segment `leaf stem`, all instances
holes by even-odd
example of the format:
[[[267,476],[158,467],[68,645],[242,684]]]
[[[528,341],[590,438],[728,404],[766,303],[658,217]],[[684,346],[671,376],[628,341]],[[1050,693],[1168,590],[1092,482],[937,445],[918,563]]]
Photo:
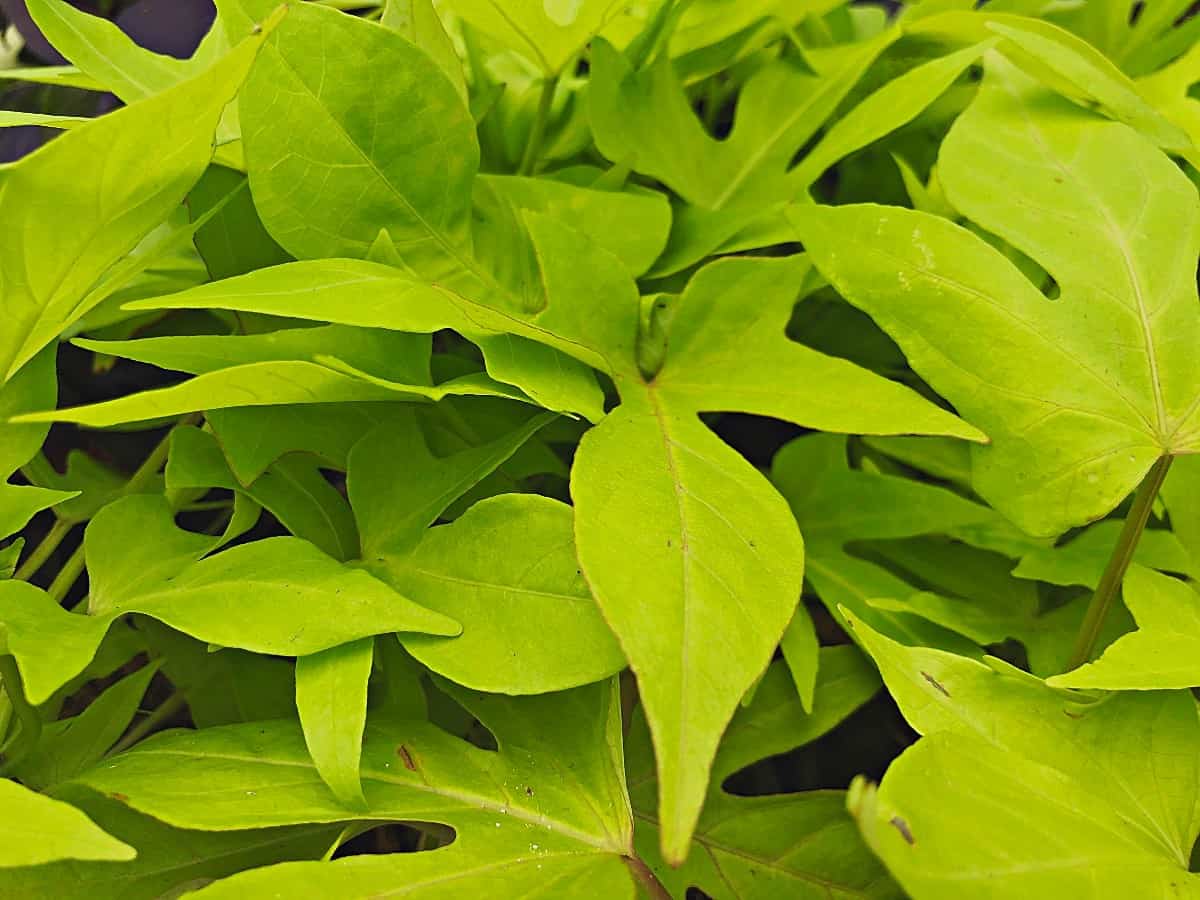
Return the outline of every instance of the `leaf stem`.
[[[671,895],[650,867],[639,857],[635,854],[625,855],[624,860],[630,869],[635,878],[653,900],[672,900]]]
[[[147,736],[184,707],[186,699],[182,693],[176,692],[169,697],[146,717],[127,731],[124,736],[113,745],[105,755],[105,759],[127,750]]]
[[[537,165],[547,129],[550,111],[557,85],[557,78],[546,77],[543,81],[533,124],[518,170],[518,175],[532,175]]]
[[[84,570],[84,546],[81,542],[55,577],[47,589],[47,593],[57,604],[61,604],[72,587]]]
[[[1068,668],[1074,669],[1090,661],[1109,611],[1119,591],[1160,489],[1173,461],[1173,456],[1168,455],[1160,458],[1149,471],[1138,488],[1116,545],[1093,595],[1083,620]]]
[[[0,655],[0,678],[3,682],[5,693],[8,697],[16,714],[21,727],[20,738],[23,746],[18,753],[5,757],[3,761],[5,769],[17,762],[35,747],[41,734],[42,726],[41,718],[34,707],[29,703],[15,659],[11,654]],[[3,749],[8,751],[8,742]]]
[[[15,579],[28,581],[32,576],[36,574],[67,536],[71,530],[74,524],[57,518],[54,523],[43,538],[30,553],[14,574]]]

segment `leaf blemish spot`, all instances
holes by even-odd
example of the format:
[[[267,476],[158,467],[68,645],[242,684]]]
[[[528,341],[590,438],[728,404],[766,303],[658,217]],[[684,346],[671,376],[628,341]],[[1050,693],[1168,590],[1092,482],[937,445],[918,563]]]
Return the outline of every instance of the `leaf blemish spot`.
[[[904,839],[910,846],[915,845],[915,839],[906,821],[898,815],[893,817],[889,820],[889,824],[896,828]]]
[[[922,671],[921,674],[924,679],[939,692],[949,699],[951,696],[949,692],[943,685],[927,672]]]
[[[397,754],[401,759],[406,769],[414,772],[418,768],[413,756],[406,746],[402,744],[397,747]]]

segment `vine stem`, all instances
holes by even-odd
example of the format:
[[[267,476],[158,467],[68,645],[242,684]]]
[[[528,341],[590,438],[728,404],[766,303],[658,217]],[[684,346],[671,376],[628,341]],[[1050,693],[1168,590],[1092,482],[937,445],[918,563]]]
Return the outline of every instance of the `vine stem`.
[[[1109,611],[1121,587],[1124,577],[1149,518],[1155,500],[1173,461],[1173,457],[1169,455],[1160,458],[1149,471],[1138,488],[1116,545],[1089,604],[1082,623],[1068,669],[1074,669],[1090,661]]]
[[[75,524],[60,519],[56,519],[54,523],[43,538],[31,552],[13,575],[16,580],[27,580],[36,574],[67,536]]]
[[[633,853],[624,857],[625,861],[635,878],[653,900],[672,900],[671,895],[649,866],[639,857]]]
[[[542,82],[540,94],[533,124],[518,170],[518,175],[532,175],[538,160],[548,125],[550,111],[557,85],[557,78],[546,77]]]

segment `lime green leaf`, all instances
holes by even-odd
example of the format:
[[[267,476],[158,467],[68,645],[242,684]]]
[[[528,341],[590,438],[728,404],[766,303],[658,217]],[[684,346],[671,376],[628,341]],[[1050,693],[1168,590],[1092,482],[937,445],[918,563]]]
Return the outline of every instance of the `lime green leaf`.
[[[7,280],[0,295],[0,309],[7,324],[0,342],[0,370],[6,380],[63,330],[89,310],[81,303],[91,285],[176,207],[209,162],[217,120],[245,77],[268,30],[251,37],[207,71],[160,94],[72,130],[16,164],[0,167],[0,216],[20,239],[0,247],[0,270],[26,273],[20,281]],[[121,174],[110,179],[63,181],[64,171],[105,171]],[[43,248],[26,259],[26,247]],[[61,222],[72,221],[72,230],[64,233]]]
[[[139,46],[111,20],[87,13],[62,0],[26,0],[29,13],[43,34],[59,52],[106,89],[116,94],[128,104],[162,92],[198,72],[197,66],[188,61],[154,53]]]
[[[76,786],[61,786],[55,794],[78,807],[108,832],[137,847],[137,859],[122,863],[66,861],[4,870],[3,887],[15,897],[64,897],[83,893],[91,900],[153,900],[247,868],[290,860],[317,859],[336,840],[341,825],[321,825],[227,833],[213,833],[179,830],[133,811],[121,803]]]
[[[86,117],[68,116],[5,110],[0,110],[0,128],[9,127],[40,126],[68,129],[75,126],[85,124],[92,120]]]
[[[135,716],[151,678],[158,669],[158,664],[150,664],[123,678],[90,703],[81,714],[50,723],[44,727],[35,748],[13,768],[12,774],[28,787],[43,791],[78,775],[98,762],[123,733]]]
[[[844,549],[848,541],[891,539],[946,532],[987,522],[999,517],[989,509],[945,489],[903,478],[849,469],[844,439],[815,435],[791,441],[775,455],[771,469],[771,480],[789,504],[806,540],[806,576],[823,602],[836,617],[844,606],[886,633],[910,642],[970,649],[943,628],[933,628],[918,617],[923,611],[884,607],[882,599],[908,600],[917,589],[879,564],[852,556]]]
[[[503,463],[553,417],[544,414],[530,418],[521,427],[493,441],[463,450],[443,459],[432,455],[414,416],[401,417],[372,431],[351,451],[348,466],[348,492],[362,539],[363,559],[382,562],[385,557],[402,555],[420,541],[423,533],[451,503]],[[401,466],[406,478],[395,477]]]
[[[546,77],[556,76],[620,10],[623,4],[618,0],[511,0],[503,4],[490,0],[451,0],[445,6],[473,26],[490,35],[535,63]]]
[[[138,622],[139,631],[163,664],[162,670],[175,688],[186,700],[190,718],[198,728],[268,719],[292,718],[295,714],[295,688],[294,667],[288,660],[224,648],[218,650],[151,619]]]
[[[1054,272],[1062,293],[1053,303],[983,240],[942,219],[916,212],[878,207],[794,208],[791,216],[816,263],[848,299],[868,312],[904,347],[915,369],[993,439],[990,446],[973,448],[974,485],[985,498],[1031,534],[1048,535],[1105,515],[1130,492],[1159,456],[1200,450],[1200,389],[1186,348],[1200,344],[1194,265],[1200,231],[1196,190],[1172,162],[1128,127],[1095,118],[1037,87],[1012,67],[993,57],[983,90],[952,130],[942,149],[940,175],[953,205]],[[1114,157],[1135,166],[1136,194],[1110,172]],[[1088,324],[1098,302],[1106,312],[1103,335]],[[1062,242],[1063,222],[1071,223],[1072,241]],[[981,352],[976,336],[988,334],[987,352]],[[1008,164],[1013,156],[1029,161],[1021,167]]]
[[[209,643],[278,655],[302,656],[375,634],[416,629],[451,635],[461,630],[453,620],[411,602],[366,573],[342,565],[307,542],[286,536],[243,544],[204,559],[198,559],[219,540],[179,530],[163,497],[131,496],[110,505],[91,523],[84,541],[91,585],[90,616],[66,612],[38,589],[23,582],[0,581],[0,622],[9,651],[17,658],[31,702],[38,705],[87,665],[113,621],[130,612],[142,613]]]
[[[28,363],[6,383],[0,384],[0,538],[13,534],[23,528],[35,514],[75,496],[75,491],[65,492],[40,486],[11,485],[7,483],[9,477],[36,455],[49,430],[43,425],[18,425],[9,421],[12,417],[54,404],[57,394],[54,350],[48,348]]]
[[[476,215],[480,213],[480,192],[492,195],[492,202],[509,204],[511,220],[494,223],[491,230],[499,232],[491,238],[500,245],[489,255],[494,257],[504,250],[511,252],[514,240],[527,245],[518,210],[526,210],[547,215],[576,230],[619,259],[633,276],[640,276],[648,270],[665,247],[671,222],[670,206],[661,193],[599,190],[550,179],[487,175],[477,180]],[[532,246],[523,246],[521,251],[529,254],[530,271],[537,273],[537,261]],[[485,238],[487,229],[477,223],[476,230],[477,245]]]
[[[365,638],[298,659],[296,667],[296,704],[309,753],[321,777],[341,803],[349,807],[366,807],[359,775],[361,750],[367,711],[367,687],[372,665],[374,638]]]
[[[221,309],[269,314],[405,332],[429,333],[448,328],[459,332],[479,345],[489,373],[497,380],[519,387],[538,403],[550,409],[579,412],[596,421],[603,415],[603,396],[591,373],[575,367],[556,350],[572,353],[590,365],[604,365],[603,361],[574,342],[561,340],[545,327],[415,278],[389,266],[367,261],[335,259],[298,262],[270,268],[164,297],[129,304],[129,309]]]
[[[803,712],[785,668],[777,663],[768,669],[751,704],[737,712],[726,732],[714,765],[714,777],[686,864],[675,870],[664,863],[658,851],[653,754],[643,718],[634,721],[629,738],[628,768],[635,819],[636,845],[674,896],[682,897],[691,886],[718,900],[762,900],[786,896],[817,896],[829,892],[846,897],[897,898],[899,891],[853,835],[854,824],[845,811],[845,795],[839,791],[816,791],[755,797],[736,797],[721,786],[725,779],[754,762],[811,742],[832,729],[879,690],[878,678],[862,655],[850,646],[824,648],[812,715]]]
[[[432,0],[385,0],[381,20],[381,24],[400,33],[410,42],[421,49],[436,62],[453,85],[466,104],[470,100],[464,78],[463,66],[455,48],[442,23]]]
[[[215,437],[194,427],[178,427],[172,432],[170,454],[166,470],[166,485],[170,490],[219,488],[239,492],[269,511],[294,535],[309,541],[339,561],[358,557],[358,536],[352,512],[344,497],[323,476],[315,459],[295,453],[274,463],[249,485],[241,484],[230,469]]]
[[[855,621],[856,636],[869,649],[907,720],[925,737],[891,766],[879,790],[858,782],[849,800],[865,837],[903,886],[916,896],[950,897],[969,885],[993,897],[1064,896],[1125,897],[1148,889],[1156,895],[1193,896],[1187,862],[1200,825],[1195,813],[1199,776],[1187,750],[1200,735],[1200,725],[1190,693],[1165,691],[1114,695],[1104,702],[1081,706],[1037,679],[997,662],[992,666],[935,650],[901,647]]]
[[[1181,457],[1174,462],[1160,493],[1168,508],[1172,532],[1190,556],[1191,566],[1177,571],[1192,571],[1195,566],[1200,565],[1200,505],[1195,504],[1195,498],[1200,495],[1200,456]]]
[[[177,385],[133,394],[95,404],[21,415],[13,420],[22,423],[45,422],[72,422],[98,428],[127,423],[174,417],[195,411],[240,407],[407,400],[437,400],[450,395],[512,396],[511,391],[485,377],[469,377],[433,386],[392,382],[355,371],[350,367],[295,360],[244,364],[206,372]],[[349,368],[354,375],[341,371]]]
[[[1101,657],[1070,672],[1048,679],[1048,683],[1055,686],[1077,688],[1100,688],[1108,690],[1156,690],[1192,687],[1200,683],[1200,596],[1189,584],[1137,565],[1130,568],[1124,580],[1123,599],[1138,625],[1138,630],[1120,638],[1106,649]]]
[[[589,109],[598,149],[616,163],[633,156],[633,168],[663,181],[692,204],[714,211],[779,199],[778,192],[794,155],[816,132],[875,59],[899,34],[894,31],[859,46],[841,48],[825,73],[816,77],[791,61],[779,60],[759,70],[741,91],[733,132],[720,142],[706,133],[677,81],[670,58],[665,54],[649,67],[638,72],[606,41],[597,41],[592,52],[593,75],[590,86]]]
[[[786,504],[753,467],[700,423],[699,412],[738,411],[780,417],[816,429],[886,433],[923,431],[977,438],[978,433],[908,390],[860,368],[789,341],[782,333],[809,267],[801,259],[722,260],[703,269],[670,307],[666,361],[650,379],[637,372],[637,362],[617,331],[599,351],[612,359],[623,403],[582,439],[572,472],[578,554],[586,579],[636,674],[657,752],[664,855],[671,863],[682,860],[703,799],[720,734],[747,689],[765,667],[796,608],[802,583],[803,544]]]
[[[93,860],[132,860],[136,855],[135,849],[104,832],[83,813],[66,803],[40,795],[8,779],[0,779],[0,804],[5,810],[3,838],[0,842],[0,867],[30,866],[66,859]]]
[[[208,425],[219,441],[229,467],[242,484],[251,484],[276,461],[288,453],[302,451],[315,455],[331,468],[345,471],[350,449],[369,432],[395,415],[408,415],[404,407],[389,403],[352,403],[311,406],[273,406],[212,410],[206,416]]]
[[[239,98],[247,167],[255,203],[270,234],[296,258],[364,257],[381,229],[388,230],[408,265],[434,278],[456,267],[472,268],[470,226],[471,185],[479,162],[472,118],[450,81],[430,57],[393,30],[317,5],[294,6],[266,45]],[[380,117],[388,110],[403,111],[405,128],[380,128]],[[296,127],[263,124],[280,122],[279,113],[292,118]],[[324,77],[330,64],[339,66],[337,79]],[[298,192],[293,187],[302,181],[315,189]],[[438,155],[428,153],[430,145],[441,148]]]
[[[1090,527],[1066,543],[1027,552],[1012,573],[1018,577],[1037,580],[1063,586],[1078,585],[1095,589],[1117,543],[1122,522],[1107,519]],[[1133,562],[1153,569],[1186,574],[1200,574],[1197,564],[1173,532],[1160,529],[1149,529],[1143,532],[1133,556]]]
[[[577,568],[571,508],[549,498],[511,494],[480,501],[453,523],[430,530],[411,554],[390,558],[379,570],[382,577],[407,596],[462,623],[463,635],[448,639],[424,639],[409,634],[400,638],[409,652],[432,670],[474,689],[511,694],[543,693],[600,680],[624,668],[625,660]]]
[[[514,699],[446,688],[495,734],[499,751],[481,750],[424,721],[369,722],[362,755],[362,781],[369,808],[361,812],[341,805],[316,774],[297,725],[286,722],[256,723],[157,736],[84,775],[83,782],[94,789],[124,794],[130,806],[175,825],[224,830],[278,824],[348,820],[421,820],[447,823],[458,831],[454,844],[435,853],[348,859],[331,864],[305,863],[248,873],[207,889],[208,897],[256,895],[265,882],[294,896],[364,897],[424,888],[429,896],[521,893],[561,877],[567,896],[589,896],[597,886],[608,896],[633,899],[634,886],[621,857],[630,851],[632,823],[623,778],[619,706],[613,680],[563,693]],[[551,759],[570,759],[569,769],[546,768]],[[203,797],[185,787],[203,782]]]

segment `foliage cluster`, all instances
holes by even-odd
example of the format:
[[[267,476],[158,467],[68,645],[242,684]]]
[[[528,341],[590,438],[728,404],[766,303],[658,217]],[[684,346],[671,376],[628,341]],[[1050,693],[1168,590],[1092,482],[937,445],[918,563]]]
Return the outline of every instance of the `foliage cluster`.
[[[93,119],[56,110],[0,111],[0,126],[44,126],[62,133],[0,173],[0,897],[604,897],[1200,898],[1191,859],[1200,824],[1200,522],[1199,100],[1200,24],[1185,1],[926,0],[894,10],[829,0],[292,0],[217,0],[215,23],[188,58],[161,55],[65,0],[27,0],[28,16],[67,65],[2,64],[0,79],[116,95],[121,108]]]

